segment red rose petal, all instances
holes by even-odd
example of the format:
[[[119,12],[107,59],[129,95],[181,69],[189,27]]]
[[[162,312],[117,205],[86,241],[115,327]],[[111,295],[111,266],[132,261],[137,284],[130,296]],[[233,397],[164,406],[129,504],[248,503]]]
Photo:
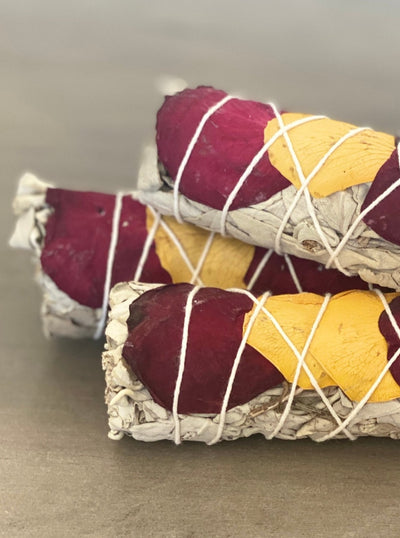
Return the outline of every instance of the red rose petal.
[[[334,294],[353,289],[368,289],[368,284],[357,276],[349,277],[335,269],[326,269],[321,265],[314,261],[290,256],[291,261],[303,291],[322,295],[328,292]],[[267,263],[260,274],[251,290],[255,295],[259,295],[267,290],[271,290],[274,294],[290,294],[298,292],[284,257],[273,252]],[[257,247],[255,251],[253,259],[245,276],[244,281],[248,285],[259,265],[267,250]]]
[[[269,120],[275,117],[272,109],[269,105],[235,98],[229,101],[213,114],[206,123],[188,161],[179,186],[179,191],[189,198],[219,210],[223,208],[227,198],[254,157],[264,145],[264,130]],[[187,89],[176,95],[167,97],[157,116],[157,138],[158,156],[171,178],[175,179],[180,165],[190,142],[204,114],[214,105],[226,96],[225,92],[209,87],[200,87],[196,89]],[[263,202],[292,184],[272,166],[266,153],[247,179],[231,206],[231,210]]]
[[[370,227],[380,236],[400,246],[400,187],[398,187],[385,198],[364,217],[363,221]],[[391,156],[381,168],[373,182],[362,205],[361,210],[365,209],[381,195],[387,188],[400,178],[399,157],[397,148]]]
[[[41,258],[43,270],[57,285],[64,292],[79,303],[92,308],[99,308],[102,304],[108,254],[110,242],[115,201],[114,195],[91,192],[81,192],[58,189],[47,189],[46,201],[54,210],[47,223],[45,240]],[[123,200],[119,231],[118,243],[115,255],[111,284],[132,279],[143,250],[143,246],[147,236],[145,207],[127,195]],[[170,276],[161,266],[153,245],[151,249],[141,277],[141,281],[167,283],[171,282]]]
[[[189,334],[185,366],[178,406],[180,413],[219,413],[234,359],[241,341],[244,315],[251,310],[253,303],[249,298],[239,293],[233,293],[214,288],[202,288],[196,293],[189,328]],[[186,300],[192,286],[188,284],[176,284],[149,291],[132,303],[128,323],[129,334],[123,350],[123,356],[131,368],[151,393],[155,401],[172,411],[173,397],[178,371]],[[229,408],[245,403],[266,390],[282,382],[284,376],[262,355],[251,346],[246,345],[238,370],[229,402]]]
[[[388,344],[388,351],[387,358],[388,362],[398,350],[400,345],[400,340],[385,310],[383,311],[379,318],[379,330],[385,338]],[[389,302],[390,309],[398,325],[400,325],[400,297],[398,297]],[[400,358],[397,358],[390,368],[391,373],[396,382],[400,385]]]

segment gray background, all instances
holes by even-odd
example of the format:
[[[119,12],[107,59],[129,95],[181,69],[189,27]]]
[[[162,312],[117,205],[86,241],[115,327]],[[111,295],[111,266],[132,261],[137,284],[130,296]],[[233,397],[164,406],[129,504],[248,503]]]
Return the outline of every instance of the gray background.
[[[400,2],[392,1],[351,0],[243,1],[111,1],[0,0],[0,116],[1,232],[0,479],[0,532],[2,536],[62,536],[209,537],[320,536],[337,537],[399,536],[398,524],[400,471],[398,442],[374,439],[316,445],[311,442],[267,442],[259,437],[210,447],[190,443],[177,447],[169,443],[145,444],[126,439],[118,443],[107,439],[106,415],[103,400],[104,381],[100,365],[101,344],[92,342],[46,341],[41,333],[39,314],[40,295],[33,282],[28,253],[9,250],[7,243],[13,224],[10,205],[18,177],[28,169],[62,187],[111,191],[134,186],[142,145],[153,138],[155,113],[162,100],[156,84],[161,74],[182,77],[191,85],[206,83],[256,99],[271,99],[285,109],[328,114],[348,121],[395,133],[400,128],[399,99]]]

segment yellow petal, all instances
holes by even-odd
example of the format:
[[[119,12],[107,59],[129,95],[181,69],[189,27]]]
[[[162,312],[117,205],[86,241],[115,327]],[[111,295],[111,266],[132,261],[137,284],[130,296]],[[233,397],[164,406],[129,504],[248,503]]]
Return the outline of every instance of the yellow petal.
[[[382,302],[374,292],[351,291],[335,295],[330,301],[317,329],[305,360],[320,387],[335,385],[340,387],[351,400],[358,401],[363,398],[380,374],[387,363],[387,342],[379,330],[378,319],[383,310]],[[266,307],[276,319],[284,331],[301,353],[323,301],[321,296],[313,294],[272,296],[266,303]],[[294,354],[265,313],[261,312],[257,319],[249,336],[248,343],[260,352],[277,367],[288,381],[292,382],[298,362]],[[388,371],[368,401],[381,402],[400,397],[400,387]],[[311,389],[312,385],[308,376],[303,369],[298,382],[300,388]],[[245,331],[251,315],[250,311],[245,318],[243,332]],[[385,296],[389,302],[400,294],[389,294]]]
[[[346,140],[336,149],[309,183],[309,190],[313,197],[320,198],[355,185],[373,181],[379,169],[387,160],[395,148],[394,137],[384,133],[366,129]],[[312,172],[319,162],[340,139],[356,127],[350,124],[325,118],[314,120],[292,128],[287,132],[293,146],[305,178]],[[296,187],[300,189],[301,183],[294,161],[284,137],[280,136],[267,152],[273,166]],[[267,124],[264,133],[264,141],[267,142],[279,129],[278,121],[274,119]],[[289,113],[283,113],[282,120],[285,125],[309,116],[303,114]]]
[[[294,295],[280,295],[270,297],[266,304],[267,310],[272,314],[288,337],[301,354],[323,301],[323,297],[310,293],[303,293]],[[247,342],[272,362],[288,381],[293,382],[298,362],[296,356],[267,315],[262,312],[258,315]],[[329,377],[321,365],[309,352],[306,357],[307,364],[320,387],[335,385],[334,381]],[[312,390],[313,386],[307,373],[302,369],[298,382],[299,387]],[[243,331],[245,331],[251,315],[250,311],[245,317]]]
[[[244,277],[254,256],[255,247],[232,238],[228,238],[215,234],[210,249],[205,259],[200,273],[200,277],[204,285],[225,288],[234,287],[245,288]],[[159,226],[155,236],[156,251],[162,266],[170,275],[174,283],[183,282],[190,282],[192,278],[192,272],[183,258],[174,242],[164,228]],[[188,223],[180,224],[172,217],[162,217],[181,244],[189,259],[193,268],[196,268],[211,233]],[[147,229],[150,230],[154,220],[152,213],[147,208]]]
[[[349,398],[356,402],[362,399],[378,377],[387,363],[387,343],[378,326],[378,321],[383,309],[382,303],[378,296],[372,292],[351,291],[340,294],[332,298],[323,317],[311,346],[311,351],[326,371],[342,389]],[[389,371],[384,377],[369,401],[375,402],[386,401],[400,397],[400,388]],[[388,294],[387,297],[388,303],[399,294]]]

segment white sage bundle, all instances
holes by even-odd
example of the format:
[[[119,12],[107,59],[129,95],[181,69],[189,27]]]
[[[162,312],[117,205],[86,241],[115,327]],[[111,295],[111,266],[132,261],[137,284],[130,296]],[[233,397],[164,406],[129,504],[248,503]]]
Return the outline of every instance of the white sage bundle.
[[[148,153],[139,175],[140,200],[177,219],[275,251],[317,261],[327,268],[335,267],[347,275],[358,275],[365,281],[394,289],[400,289],[400,182],[399,151],[394,137],[368,128],[360,128],[324,117],[279,112],[275,106],[237,99],[213,88],[202,87],[167,97],[157,116],[157,156]]]
[[[313,293],[294,296],[257,298],[242,290],[226,291],[195,287],[184,284],[160,287],[131,282],[118,284],[110,293],[111,309],[106,334],[107,340],[103,358],[106,381],[106,400],[109,418],[109,438],[120,439],[125,435],[144,441],[171,440],[178,444],[186,440],[200,441],[210,444],[223,440],[231,440],[259,433],[267,439],[275,438],[293,440],[308,437],[319,442],[334,438],[354,439],[363,436],[380,436],[400,439],[400,388],[390,372],[400,351],[398,344],[393,355],[377,363],[373,353],[351,374],[346,356],[332,380],[325,383],[327,377],[315,363],[316,347],[321,346],[318,333],[324,334],[324,317],[332,325],[332,316],[342,301],[349,301],[345,294],[317,299]],[[300,310],[314,301],[317,314],[308,327],[310,334],[303,334],[304,347],[297,350],[297,364],[293,371],[285,362],[284,356],[289,354],[285,342],[280,341],[277,358],[258,355],[255,346],[273,349],[282,329],[295,349],[299,342],[295,340],[305,316],[288,320],[286,310],[291,300]],[[372,292],[356,292],[373,305],[374,317],[365,326],[364,333],[376,333],[377,315],[385,316],[388,303],[398,297]],[[356,385],[361,396],[357,402],[348,396]],[[396,321],[386,319],[386,331],[394,327],[400,333]],[[276,321],[267,327],[265,309]],[[237,324],[243,321],[243,307],[246,312],[242,331],[237,332]],[[361,313],[352,311],[352,319],[356,325]],[[349,323],[348,308],[345,308],[343,323]],[[360,351],[354,341],[354,353]],[[332,326],[332,340],[337,336]]]
[[[10,244],[14,247],[29,249],[34,256],[36,278],[43,293],[42,314],[45,335],[77,338],[102,336],[108,305],[108,293],[111,286],[120,281],[132,280],[162,283],[182,282],[221,287],[239,287],[260,293],[268,289],[275,293],[293,293],[297,291],[334,292],[346,289],[367,287],[359,278],[347,278],[335,270],[321,271],[322,267],[314,262],[277,255],[271,250],[261,249],[231,238],[225,238],[189,224],[179,223],[172,217],[163,217],[156,211],[139,203],[135,198],[135,193],[106,194],[95,192],[83,192],[56,188],[40,180],[30,173],[21,178],[14,202],[14,210],[18,218]]]

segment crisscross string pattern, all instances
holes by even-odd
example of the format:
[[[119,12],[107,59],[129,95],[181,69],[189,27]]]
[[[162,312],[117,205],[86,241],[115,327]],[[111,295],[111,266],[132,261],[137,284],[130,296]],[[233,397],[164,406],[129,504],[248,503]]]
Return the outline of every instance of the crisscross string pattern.
[[[368,401],[379,385],[385,375],[400,355],[400,346],[385,365],[381,372],[364,396],[355,406],[343,422],[335,429],[326,435],[319,438],[317,442],[322,442],[330,439],[343,432],[350,423],[355,420],[358,414]],[[400,328],[395,318],[383,293],[378,289],[374,289],[371,291],[375,292],[382,302],[384,309],[397,336],[400,340]]]
[[[325,441],[343,433],[350,439],[354,440],[354,436],[345,428],[354,421],[361,410],[369,400],[392,365],[396,361],[400,354],[400,347],[386,364],[377,378],[366,392],[364,396],[354,407],[345,420],[342,421],[335,411],[325,394],[318,384],[304,359],[320,322],[329,303],[330,295],[327,294],[322,304],[304,348],[301,355],[295,345],[286,334],[274,316],[268,311],[266,307],[262,307],[262,311],[272,322],[285,341],[293,351],[298,361],[298,366],[292,386],[291,391],[286,407],[276,428],[269,438],[275,437],[282,427],[285,419],[289,414],[297,386],[296,385],[302,367],[309,378],[314,389],[318,394],[338,426],[327,434],[317,439],[318,442]],[[400,328],[393,315],[388,304],[385,296],[380,290],[373,288],[372,290],[380,299],[384,309],[387,314],[392,326],[400,340]],[[255,305],[260,301],[247,292],[238,289],[237,292],[246,293],[253,298]]]
[[[207,241],[203,252],[196,267],[194,267],[187,254],[182,244],[172,229],[163,219],[159,212],[150,207],[154,220],[150,230],[146,238],[140,258],[133,277],[134,281],[140,281],[141,276],[149,255],[156,233],[160,226],[164,229],[177,248],[182,258],[192,275],[191,283],[197,282],[200,286],[204,285],[199,276],[203,265],[210,249],[215,234],[211,232]],[[102,336],[108,309],[108,298],[111,286],[112,274],[118,243],[123,197],[127,195],[132,196],[132,193],[126,193],[118,192],[116,196],[113,215],[111,234],[107,258],[105,283],[104,283],[101,313],[94,336],[96,340]]]
[[[182,243],[177,235],[164,219],[162,215],[152,207],[148,207],[152,214],[154,219],[146,238],[140,258],[133,277],[133,281],[140,281],[144,268],[150,254],[151,248],[158,230],[161,227],[171,240],[177,249],[186,267],[191,274],[190,283],[204,287],[204,283],[200,275],[205,262],[209,254],[216,235],[215,232],[210,232],[206,241],[202,252],[196,264],[192,263]],[[98,339],[102,336],[108,308],[108,298],[112,276],[112,272],[117,248],[123,196],[127,195],[132,196],[131,193],[123,193],[121,192],[116,195],[111,236],[107,258],[107,267],[106,278],[103,291],[103,297],[100,320],[99,320],[94,338]],[[273,253],[273,249],[268,249],[258,264],[248,284],[247,289],[252,290],[263,270],[266,266]],[[299,292],[303,291],[301,284],[289,255],[285,255],[284,259],[297,290]]]
[[[400,186],[400,177],[390,185],[372,202],[365,208],[359,214],[355,219],[350,227],[331,255],[326,265],[326,268],[330,268],[333,262],[336,262],[337,258],[349,239],[350,239],[353,233],[364,217],[396,189]],[[400,169],[400,142],[397,146],[397,153]]]
[[[275,437],[282,428],[286,419],[290,412],[297,387],[297,381],[303,368],[315,391],[316,391],[338,425],[343,423],[332,406],[322,389],[319,385],[307,364],[306,365],[305,358],[313,338],[330,300],[330,294],[326,294],[323,302],[317,316],[311,329],[310,334],[301,353],[285,332],[279,323],[270,311],[269,311],[264,304],[261,308],[262,312],[267,316],[296,357],[298,364],[291,390],[284,412],[274,431],[269,437],[270,440]],[[253,301],[256,306],[260,301],[252,294],[245,290],[236,289],[232,291],[240,293],[244,293]],[[348,438],[353,440],[354,436],[345,429],[344,432]]]
[[[147,206],[153,215],[155,220],[150,233],[151,238],[147,238],[146,242],[149,246],[146,250],[146,254],[142,257],[140,266],[142,270],[149,254],[151,244],[154,239],[156,233],[159,226],[161,226],[170,238],[176,247],[180,255],[191,275],[190,284],[205,285],[200,276],[204,264],[210,252],[211,248],[216,236],[216,232],[210,232],[201,254],[195,267],[191,262],[180,239],[164,219],[160,213],[150,206]],[[251,291],[254,287],[267,264],[274,252],[274,249],[267,249],[263,257],[259,262],[252,275],[247,286],[247,290]],[[283,257],[291,277],[298,292],[303,292],[303,287],[294,267],[294,265],[289,255],[284,255]],[[138,270],[135,275],[134,281],[139,281],[141,276],[141,271]],[[155,227],[154,234],[153,227]]]
[[[400,186],[400,178],[392,184],[355,218],[353,222],[336,247],[332,247],[318,220],[312,198],[308,188],[311,181],[317,174],[332,155],[347,141],[362,132],[371,129],[367,127],[361,127],[352,129],[337,140],[317,163],[306,178],[290,137],[289,133],[292,129],[309,122],[325,118],[325,116],[308,116],[285,125],[281,115],[273,103],[268,103],[274,113],[280,129],[269,139],[253,158],[237,182],[227,199],[221,212],[219,231],[222,235],[226,235],[226,223],[229,210],[237,195],[262,158],[268,150],[280,137],[284,138],[298,176],[301,186],[297,191],[280,224],[274,242],[274,248],[277,253],[282,254],[281,241],[285,228],[302,196],[305,198],[307,210],[322,244],[329,255],[325,268],[329,268],[333,265],[347,276],[353,275],[342,266],[339,260],[339,255],[364,217],[391,193]],[[179,210],[179,186],[184,170],[196,143],[205,124],[215,111],[222,106],[230,99],[227,97],[209,109],[202,118],[189,144],[186,152],[178,170],[177,178],[175,179],[173,195],[174,199],[174,215],[178,221],[182,223],[182,217]],[[397,150],[400,158],[399,144]]]
[[[281,244],[281,240],[285,227],[301,197],[304,196],[309,214],[322,243],[336,265],[336,267],[348,276],[351,274],[341,266],[317,218],[311,195],[308,188],[309,184],[327,161],[332,156],[336,150],[348,140],[368,128],[362,127],[353,129],[340,138],[318,162],[308,176],[305,177],[300,163],[295,151],[289,135],[290,130],[309,121],[317,120],[325,118],[324,116],[308,116],[300,120],[285,125],[279,112],[273,103],[268,103],[273,110],[279,126],[279,130],[265,143],[262,149],[254,159],[238,182],[228,198],[221,214],[220,231],[225,233],[228,212],[237,194],[252,171],[257,163],[265,153],[280,137],[284,138],[295,167],[301,186],[297,191],[281,222],[280,226],[275,237],[274,248],[277,253],[282,254]]]
[[[325,266],[328,270],[334,263],[338,270],[342,272],[347,276],[352,276],[352,273],[343,268],[338,259],[339,255],[364,217],[396,189],[400,186],[400,177],[388,187],[356,217],[351,225],[334,250],[330,245],[329,241],[323,231],[317,218],[308,187],[310,182],[336,150],[348,140],[363,131],[371,129],[367,127],[362,127],[353,129],[339,139],[320,160],[308,176],[306,178],[287,131],[283,133],[286,142],[301,183],[301,187],[296,194],[283,219],[275,239],[275,249],[278,253],[282,252],[280,244],[283,231],[293,212],[302,194],[304,194],[308,211],[317,232],[326,250],[330,256]],[[283,128],[284,124],[281,116],[274,105],[270,104],[273,108],[279,125]],[[396,147],[400,164],[399,143]]]
[[[232,190],[225,203],[221,213],[220,226],[220,232],[222,235],[226,235],[226,222],[229,210],[238,193],[259,162],[272,145],[282,136],[286,136],[288,131],[301,125],[317,120],[325,118],[325,116],[308,116],[285,125],[281,121],[279,130],[271,137],[257,153],[252,160],[239,179],[233,190]],[[270,103],[270,105],[273,109],[275,114],[278,113],[275,106]]]
[[[243,336],[233,363],[219,415],[217,434],[208,444],[213,444],[221,440],[225,424],[228,404],[235,378],[246,343],[259,313],[263,312],[271,322],[294,354],[297,360],[297,365],[290,391],[284,409],[279,418],[276,427],[266,438],[272,439],[278,435],[291,411],[296,392],[298,388],[297,383],[302,369],[306,373],[314,389],[321,399],[337,427],[328,433],[315,439],[319,442],[325,441],[343,433],[352,441],[356,438],[347,428],[357,417],[361,410],[369,400],[391,366],[396,361],[400,354],[400,347],[395,353],[382,370],[377,378],[366,392],[364,396],[358,403],[354,403],[354,407],[344,421],[340,418],[323,390],[318,383],[305,360],[313,339],[330,301],[332,295],[326,294],[301,352],[287,335],[273,314],[267,309],[266,302],[270,295],[269,291],[258,299],[249,291],[235,288],[227,291],[244,294],[252,300],[255,306]],[[193,298],[199,288],[193,288],[188,296],[185,313],[179,371],[174,394],[175,410],[174,416],[175,432],[175,442],[180,443],[181,441],[177,408],[185,365],[187,344],[189,336],[190,317],[193,306]],[[392,313],[385,297],[380,290],[373,289],[382,302],[383,307],[397,335],[400,340],[400,329]]]

